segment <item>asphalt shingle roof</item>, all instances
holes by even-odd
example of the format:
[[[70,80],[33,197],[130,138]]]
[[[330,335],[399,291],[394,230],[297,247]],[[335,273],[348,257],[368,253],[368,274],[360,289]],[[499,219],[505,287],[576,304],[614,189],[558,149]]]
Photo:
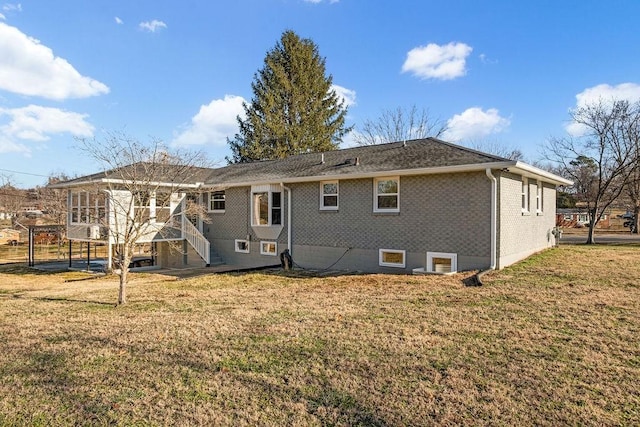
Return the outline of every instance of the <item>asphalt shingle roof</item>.
[[[284,159],[235,164],[212,170],[205,183],[210,185],[233,184],[252,182],[271,182],[296,178],[312,177],[360,175],[370,173],[451,166],[473,165],[500,162],[509,162],[510,160],[497,156],[480,152],[432,138],[427,138],[408,141],[357,147],[319,153],[311,153],[292,156]]]
[[[188,175],[190,184],[201,182],[208,186],[230,186],[240,184],[263,182],[284,182],[294,179],[333,177],[359,176],[389,171],[409,171],[413,169],[423,169],[443,167],[479,165],[500,162],[511,162],[508,159],[459,146],[433,138],[427,138],[375,145],[356,147],[319,153],[311,153],[296,155],[283,159],[234,164],[218,168],[191,168]],[[140,181],[150,180],[168,182],[177,174],[171,169],[179,167],[168,165],[154,169],[154,177],[148,177],[148,165],[140,163],[127,166],[122,170],[101,172],[52,185],[56,187],[71,186],[104,179],[116,179],[140,177]]]

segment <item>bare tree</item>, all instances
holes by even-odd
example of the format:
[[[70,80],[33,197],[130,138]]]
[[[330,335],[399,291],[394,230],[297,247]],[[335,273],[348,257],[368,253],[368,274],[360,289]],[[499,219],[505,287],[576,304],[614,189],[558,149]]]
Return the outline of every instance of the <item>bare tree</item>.
[[[378,118],[373,120],[369,119],[365,120],[361,128],[357,130],[354,137],[355,141],[358,145],[370,145],[430,137],[440,137],[446,129],[446,123],[439,119],[433,119],[426,109],[419,110],[414,104],[411,108],[405,108],[399,107],[393,110],[384,110]]]
[[[0,206],[7,216],[11,218],[11,224],[14,225],[22,211],[27,198],[27,191],[22,189],[17,188],[11,176],[5,175],[0,175]]]
[[[35,193],[37,202],[41,209],[54,224],[65,225],[67,216],[67,193],[65,190],[51,187],[52,185],[69,180],[71,177],[63,173],[49,175],[46,185],[34,187],[33,192]]]
[[[557,164],[565,176],[574,181],[573,192],[579,200],[586,204],[589,216],[589,230],[586,244],[594,243],[594,229],[606,210],[620,195],[626,186],[637,161],[634,157],[637,144],[633,138],[634,129],[637,129],[640,113],[637,105],[632,105],[626,101],[614,100],[609,102],[601,101],[579,108],[570,112],[573,122],[582,128],[581,135],[575,137],[553,138],[548,141],[545,147],[547,159]]]
[[[179,197],[187,192],[197,192],[199,185],[206,175],[208,163],[202,153],[178,149],[171,149],[157,140],[153,140],[149,143],[144,143],[119,133],[114,133],[101,140],[91,139],[79,139],[80,148],[98,163],[105,171],[91,177],[95,183],[94,191],[95,197],[108,197],[103,206],[108,206],[109,214],[97,212],[95,214],[108,232],[110,241],[114,244],[118,265],[119,285],[118,304],[125,304],[129,267],[133,257],[135,245],[144,237],[154,234],[159,234],[165,237],[175,236],[180,230],[180,218],[186,214],[193,213],[177,208],[172,211],[171,207],[181,206]],[[197,205],[189,204],[186,209],[198,209]],[[150,199],[154,199],[154,209],[150,208]],[[155,227],[156,222],[163,226]]]
[[[634,234],[638,234],[640,229],[640,122],[636,121],[636,126],[630,126],[630,137],[632,140],[634,146],[632,170],[627,183],[626,190],[626,194],[632,205],[634,217],[633,219],[634,223],[631,229]],[[636,105],[636,109],[640,111],[640,106]]]
[[[516,148],[511,148],[502,144],[496,140],[482,139],[484,140],[469,140],[465,145],[475,150],[485,152],[511,160],[520,161],[524,161],[524,155],[520,149]]]

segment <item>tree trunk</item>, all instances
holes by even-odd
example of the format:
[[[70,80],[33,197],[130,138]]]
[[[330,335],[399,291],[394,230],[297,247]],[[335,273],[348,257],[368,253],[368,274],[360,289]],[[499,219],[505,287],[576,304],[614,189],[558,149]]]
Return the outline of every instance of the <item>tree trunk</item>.
[[[632,229],[632,233],[637,234],[639,233],[640,219],[640,203],[636,203],[634,207],[634,217],[632,221],[634,226]]]
[[[591,221],[589,225],[588,235],[587,239],[586,244],[593,244],[595,243],[594,236],[594,231],[595,225],[594,221]]]
[[[589,211],[590,220],[589,225],[588,235],[587,239],[586,244],[593,244],[595,243],[594,236],[594,231],[598,220],[597,215],[597,204],[596,207],[594,207],[592,211]]]
[[[122,305],[126,304],[126,289],[128,277],[129,267],[131,260],[131,255],[129,251],[128,245],[124,244],[122,250],[122,254],[120,258],[120,275],[118,299],[118,305]]]
[[[118,298],[118,305],[121,305],[126,304],[126,290],[127,280],[128,266],[126,267],[121,266],[120,280]]]

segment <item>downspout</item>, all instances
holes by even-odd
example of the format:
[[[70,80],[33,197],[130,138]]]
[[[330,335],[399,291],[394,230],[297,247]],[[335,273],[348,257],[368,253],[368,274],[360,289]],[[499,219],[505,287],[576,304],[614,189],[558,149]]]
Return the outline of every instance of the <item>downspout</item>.
[[[292,202],[291,197],[291,188],[284,186],[284,183],[280,183],[281,187],[288,193],[287,202],[287,241],[288,239],[287,246],[288,251],[289,249],[289,254],[292,255],[292,243],[291,232],[292,228],[291,209]]]
[[[492,173],[490,168],[486,168],[486,173],[487,177],[492,181],[491,186],[491,264],[489,268],[493,271],[496,267],[497,261],[497,255],[496,251],[497,247],[497,179]]]

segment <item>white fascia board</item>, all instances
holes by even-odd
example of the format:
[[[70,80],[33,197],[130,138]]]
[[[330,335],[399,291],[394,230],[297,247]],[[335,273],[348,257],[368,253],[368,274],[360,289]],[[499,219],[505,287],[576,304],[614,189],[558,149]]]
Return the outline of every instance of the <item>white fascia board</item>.
[[[94,180],[80,181],[69,183],[55,184],[48,187],[53,188],[66,188],[77,187],[94,186],[102,184],[135,184],[135,182],[119,179],[112,179],[103,178],[98,180]],[[189,183],[190,184],[184,183],[177,185],[173,183],[157,181],[151,181],[149,182],[140,182],[139,185],[146,185],[154,187],[164,187],[187,188],[199,188],[203,186],[203,182]]]
[[[450,166],[419,168],[400,170],[394,170],[345,174],[319,175],[276,179],[272,181],[265,180],[255,181],[237,182],[225,184],[209,184],[204,186],[207,188],[213,188],[220,189],[234,187],[242,187],[268,183],[282,183],[286,184],[338,180],[336,181],[345,180],[394,176],[426,175],[435,174],[456,173],[485,171],[487,168],[494,169],[501,169],[513,167],[517,162],[512,161],[505,161],[501,162],[497,162],[478,164]]]
[[[569,180],[557,175],[552,173],[527,164],[519,161],[511,168],[511,170],[529,178],[540,179],[540,180],[550,182],[557,185],[566,185],[568,186],[573,184],[573,181]]]
[[[137,184],[142,185],[157,187],[164,187],[187,188],[200,188],[203,183],[199,182],[187,184],[188,183],[182,183],[178,184],[174,183],[157,181],[152,181],[148,182],[140,182]],[[136,181],[130,181],[119,179],[103,179],[99,182],[109,184],[136,184]]]

